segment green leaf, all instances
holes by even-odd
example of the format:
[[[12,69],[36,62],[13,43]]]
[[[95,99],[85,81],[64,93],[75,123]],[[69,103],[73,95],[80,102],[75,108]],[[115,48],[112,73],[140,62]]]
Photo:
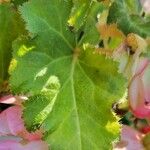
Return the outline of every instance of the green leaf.
[[[31,39],[18,39],[14,45],[14,59],[18,62],[11,74],[11,79],[10,79],[12,90],[16,93],[29,93],[33,95],[25,103],[24,117],[28,128],[33,129],[41,126],[46,131],[45,140],[50,144],[50,148],[54,150],[68,150],[72,149],[77,150],[88,150],[110,149],[112,141],[117,138],[119,130],[119,124],[111,111],[112,103],[123,95],[125,88],[125,80],[118,72],[118,67],[117,63],[100,55],[94,54],[94,50],[90,49],[83,50],[81,45],[75,40],[78,35],[70,31],[67,26],[68,19],[73,6],[72,1],[58,0],[31,0],[19,9],[26,23],[27,28],[31,34]],[[95,38],[93,34],[91,38]]]
[[[112,5],[109,12],[108,21],[110,23],[117,23],[120,29],[124,31],[125,34],[131,33],[135,33],[140,35],[141,36],[145,37],[146,36],[150,36],[150,22],[146,17],[142,17],[141,12],[142,11],[141,6],[139,0],[132,0],[134,1],[126,0],[115,0]]]
[[[10,4],[6,4],[6,3],[4,4],[0,4],[0,30],[1,28],[0,35],[0,83],[8,78],[8,68],[10,61],[10,60],[12,56],[12,41],[16,39],[19,34],[21,34],[24,28],[22,21],[21,21],[19,16],[15,10],[14,10]]]

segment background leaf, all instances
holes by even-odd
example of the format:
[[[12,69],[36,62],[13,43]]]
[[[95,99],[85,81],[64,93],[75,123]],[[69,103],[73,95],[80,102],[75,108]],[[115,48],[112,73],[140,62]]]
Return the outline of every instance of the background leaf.
[[[21,22],[20,17],[11,5],[7,3],[8,4],[4,3],[6,4],[0,4],[0,30],[1,28],[0,37],[0,83],[1,85],[2,81],[8,79],[8,68],[12,55],[12,41],[16,39],[18,35],[24,32],[24,27],[22,21]]]
[[[142,8],[139,0],[132,0],[134,1],[126,0],[115,0],[110,8],[109,13],[108,19],[108,23],[117,23],[120,29],[126,34],[130,33],[134,33],[139,34],[139,35],[144,37],[146,36],[150,36],[150,20],[146,17],[142,16]]]
[[[84,24],[89,13],[94,1],[92,0],[73,0],[73,3],[74,5],[72,9],[70,17],[68,21],[69,25],[70,26],[74,28],[74,26],[76,30],[80,29],[81,25],[82,27],[83,25]]]

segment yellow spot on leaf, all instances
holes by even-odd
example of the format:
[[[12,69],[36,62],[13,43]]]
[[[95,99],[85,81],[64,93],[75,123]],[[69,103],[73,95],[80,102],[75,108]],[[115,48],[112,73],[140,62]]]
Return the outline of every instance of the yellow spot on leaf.
[[[22,57],[23,56],[27,53],[35,48],[34,46],[28,48],[24,45],[22,45],[18,51],[18,53],[17,51],[18,56]]]
[[[105,128],[109,131],[107,132],[111,132],[113,134],[117,134],[119,132],[118,129],[119,127],[120,129],[120,127],[119,123],[115,121],[113,122],[108,121],[108,122],[105,127],[107,127]]]
[[[16,59],[12,59],[10,63],[9,70],[8,71],[10,74],[14,71],[17,66],[17,60]]]
[[[73,26],[77,23],[78,19],[83,12],[82,12],[84,9],[86,5],[86,3],[83,3],[78,9],[77,11],[73,12],[73,14],[68,21],[68,24],[71,26]]]

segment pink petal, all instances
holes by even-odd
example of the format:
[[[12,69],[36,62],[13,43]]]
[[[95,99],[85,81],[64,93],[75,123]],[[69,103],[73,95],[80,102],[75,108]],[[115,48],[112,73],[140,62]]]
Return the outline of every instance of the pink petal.
[[[25,146],[23,150],[48,150],[48,146],[46,142],[40,141],[33,141],[31,142]]]
[[[14,104],[16,102],[16,98],[14,96],[10,95],[6,96],[5,96],[1,98],[0,99],[0,103],[9,104]]]
[[[150,107],[147,108],[143,106],[144,107],[140,107],[135,110],[132,110],[132,111],[135,117],[136,116],[138,118],[142,119],[145,118],[149,118],[150,116]]]
[[[20,106],[12,106],[0,113],[0,135],[7,135],[9,134],[16,135],[21,132],[25,130],[24,124],[22,118],[21,119],[22,114],[22,110]]]
[[[138,118],[146,118],[150,117],[150,79],[149,81],[150,73],[150,64],[148,60],[146,59],[141,59],[138,65],[135,76],[133,77],[129,86],[129,103],[132,111],[134,115]]]
[[[10,132],[9,126],[7,120],[7,112],[6,111],[2,111],[4,112],[0,113],[0,135],[5,135],[10,134],[11,130]]]
[[[1,113],[0,114],[0,135],[19,135],[25,139],[29,140],[29,141],[33,140],[37,140],[41,139],[43,135],[41,131],[39,130],[36,131],[32,133],[29,133],[26,129],[24,125],[24,121],[22,119],[22,108],[19,106],[12,106],[5,110]]]
[[[28,98],[24,96],[18,96],[8,95],[0,98],[0,103],[9,104],[21,105],[22,102]]]
[[[137,76],[133,77],[133,78],[130,85],[129,86],[129,101],[130,105],[133,110],[137,109],[139,107],[144,105],[144,90],[143,83],[140,76]]]
[[[29,144],[22,144],[20,143],[16,140],[0,140],[0,150],[48,150],[48,145],[44,142],[41,139],[43,135],[42,131],[38,130],[32,133],[29,133],[26,129],[24,125],[24,122],[22,118],[22,109],[21,102],[19,105],[13,106],[8,108],[0,113],[0,135],[5,135],[3,136],[10,135],[14,135],[14,137],[20,136],[22,138],[30,142],[27,143]],[[11,96],[6,96],[0,99],[0,103],[12,104],[16,103],[16,100],[17,98],[10,95]],[[19,101],[21,100],[19,99],[18,99]],[[18,105],[18,102],[17,103]]]
[[[13,140],[4,140],[6,141],[1,141],[0,144],[0,150],[22,150],[21,147],[21,146],[17,141]]]
[[[148,59],[144,58],[140,58],[138,62],[137,67],[135,73],[135,75],[142,74],[142,73],[149,64],[150,62]]]
[[[22,115],[22,110],[20,106],[15,106],[11,107],[4,111],[8,112],[7,113],[7,119],[8,125],[12,135],[17,135],[23,131],[25,130],[24,123],[21,117]]]
[[[142,80],[144,85],[144,93],[146,102],[150,103],[150,64],[148,65],[146,66],[148,67],[146,67],[142,76]]]
[[[121,134],[121,141],[118,143],[117,144],[114,149],[115,150],[144,150],[141,140],[142,140],[143,135],[137,131],[132,128],[127,126],[123,126]]]
[[[21,132],[25,129],[24,124],[21,117],[22,113],[21,107],[19,106],[12,106],[0,113],[0,135],[7,135],[9,134],[16,135]]]
[[[33,141],[29,142],[26,144],[20,144],[22,143],[15,140],[3,140],[1,141],[0,142],[0,150],[48,150],[48,145],[44,142],[40,140],[38,141]]]

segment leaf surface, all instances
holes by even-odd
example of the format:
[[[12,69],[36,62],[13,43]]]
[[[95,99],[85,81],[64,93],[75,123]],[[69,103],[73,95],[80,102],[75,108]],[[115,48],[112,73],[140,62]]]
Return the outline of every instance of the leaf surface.
[[[81,45],[76,41],[77,35],[69,30],[67,23],[73,4],[71,0],[66,1],[62,0],[31,0],[20,8],[21,13],[26,23],[27,28],[32,35],[30,39],[18,39],[14,45],[14,58],[18,63],[16,67],[12,72],[11,77],[11,82],[12,90],[16,93],[28,93],[33,94],[25,104],[24,116],[27,126],[31,129],[39,127],[43,127],[47,131],[45,135],[45,139],[50,145],[51,149],[56,150],[68,150],[72,149],[77,150],[88,150],[110,149],[112,141],[117,138],[119,130],[119,124],[110,109],[113,102],[121,97],[125,88],[125,80],[118,72],[118,65],[110,59],[107,59],[103,56],[94,54],[92,49],[83,50]]]

